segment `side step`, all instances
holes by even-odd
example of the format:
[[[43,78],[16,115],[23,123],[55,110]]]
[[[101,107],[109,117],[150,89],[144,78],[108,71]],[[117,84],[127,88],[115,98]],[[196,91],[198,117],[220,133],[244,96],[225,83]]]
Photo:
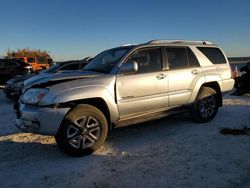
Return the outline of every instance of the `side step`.
[[[173,115],[185,113],[189,111],[189,108],[187,107],[183,107],[179,108],[176,108],[171,110],[163,111],[159,112],[149,113],[144,114],[135,116],[128,118],[121,119],[116,123],[115,128],[118,127],[122,127],[135,124],[142,123],[154,120],[161,119],[161,118]]]

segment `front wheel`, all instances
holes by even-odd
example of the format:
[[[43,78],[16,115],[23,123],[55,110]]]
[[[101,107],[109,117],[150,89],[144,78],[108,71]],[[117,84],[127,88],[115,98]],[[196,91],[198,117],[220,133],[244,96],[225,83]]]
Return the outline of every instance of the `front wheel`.
[[[191,109],[190,114],[192,119],[196,122],[204,123],[207,122],[211,121],[216,115],[218,111],[218,96],[215,90],[209,87],[202,87],[199,92],[197,97]]]
[[[90,105],[79,105],[73,109],[65,118],[62,123],[55,137],[57,143],[60,148],[67,154],[73,156],[81,156],[90,154],[97,150],[104,142],[107,136],[108,130],[108,126],[107,121],[105,117],[101,111],[95,107]]]

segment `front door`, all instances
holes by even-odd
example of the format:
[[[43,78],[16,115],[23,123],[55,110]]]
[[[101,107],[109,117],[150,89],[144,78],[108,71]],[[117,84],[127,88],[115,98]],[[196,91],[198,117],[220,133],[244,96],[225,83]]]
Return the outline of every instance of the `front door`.
[[[149,112],[168,107],[168,78],[165,71],[163,71],[162,56],[162,52],[161,48],[151,48],[149,49],[142,49],[134,52],[131,56],[127,61],[136,61],[138,65],[138,71],[135,73],[127,75],[118,75],[116,85],[117,100],[120,118],[124,118],[132,116],[139,115],[146,112]]]

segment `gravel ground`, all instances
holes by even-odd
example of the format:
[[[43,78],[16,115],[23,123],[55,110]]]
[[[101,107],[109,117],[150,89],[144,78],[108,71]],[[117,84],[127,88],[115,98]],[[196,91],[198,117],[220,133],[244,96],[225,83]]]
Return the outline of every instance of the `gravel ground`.
[[[200,188],[204,187],[233,188],[235,187],[244,188],[250,187],[250,135],[240,135],[236,136],[219,134],[222,128],[237,128],[250,127],[250,96],[235,97],[227,95],[224,100],[224,105],[219,111],[215,119],[211,122],[204,124],[193,123],[186,114],[166,118],[159,120],[113,130],[109,136],[104,146],[92,155],[80,158],[76,158],[68,157],[57,148],[53,137],[43,136],[32,134],[22,133],[14,126],[15,118],[12,108],[12,102],[6,99],[0,89],[0,177],[1,187],[102,187],[166,187],[170,188],[179,187],[187,187]]]

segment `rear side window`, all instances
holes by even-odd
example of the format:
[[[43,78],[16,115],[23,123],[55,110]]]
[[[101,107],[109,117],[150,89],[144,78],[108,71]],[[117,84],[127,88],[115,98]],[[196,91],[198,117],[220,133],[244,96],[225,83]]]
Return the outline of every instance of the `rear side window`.
[[[169,67],[170,70],[175,69],[189,68],[188,67],[188,61],[187,57],[186,48],[166,48],[167,57],[168,61]]]
[[[40,64],[47,64],[48,63],[46,57],[38,57],[37,59],[37,63]],[[34,58],[34,60],[35,60],[35,59]]]
[[[227,63],[227,62],[223,54],[219,48],[209,47],[196,47],[213,63],[214,64],[223,64]]]

